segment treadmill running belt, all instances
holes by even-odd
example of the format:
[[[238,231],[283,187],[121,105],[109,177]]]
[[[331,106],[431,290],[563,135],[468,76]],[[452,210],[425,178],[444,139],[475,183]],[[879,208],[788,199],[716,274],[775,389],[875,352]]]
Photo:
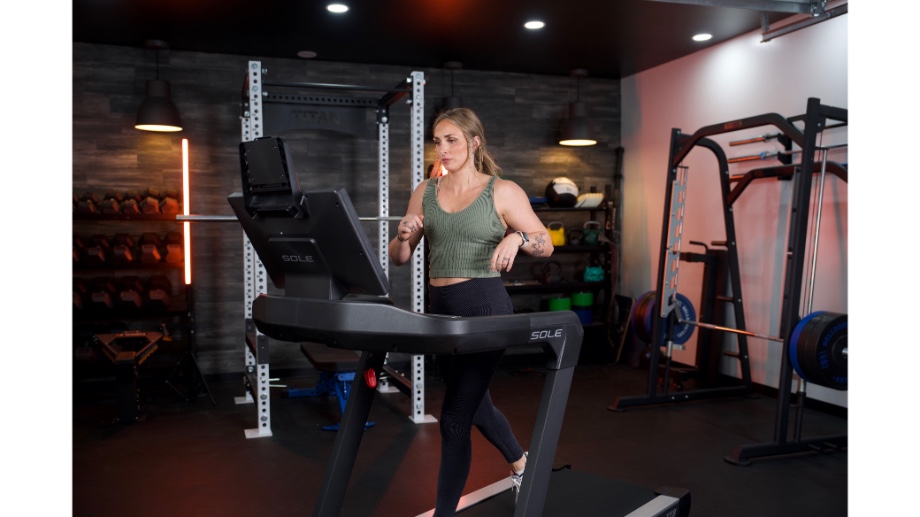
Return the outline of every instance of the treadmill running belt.
[[[680,502],[677,497],[661,496],[653,490],[646,487],[614,479],[597,476],[569,469],[561,469],[552,473],[543,515],[547,517],[566,517],[581,516],[604,517],[624,517],[634,512],[636,516],[650,517],[671,515],[678,516],[684,514],[676,509],[674,503]],[[492,517],[496,515],[510,515],[514,513],[515,503],[513,493],[509,490],[458,513],[459,517]],[[657,498],[661,498],[657,504],[648,504]],[[689,499],[689,491],[685,495]]]

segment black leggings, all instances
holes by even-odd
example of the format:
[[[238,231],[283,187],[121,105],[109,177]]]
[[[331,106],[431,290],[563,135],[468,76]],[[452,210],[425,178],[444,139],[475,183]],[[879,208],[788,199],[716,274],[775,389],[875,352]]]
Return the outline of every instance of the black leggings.
[[[513,434],[507,419],[492,403],[488,389],[504,350],[455,355],[451,358],[445,394],[440,417],[441,445],[441,460],[438,478],[437,501],[433,517],[453,516],[469,474],[472,454],[471,427],[475,424],[485,438],[497,448],[509,464],[523,457],[523,450]],[[500,277],[470,280],[444,287],[429,286],[430,313],[467,317],[504,314],[513,314],[512,304]]]

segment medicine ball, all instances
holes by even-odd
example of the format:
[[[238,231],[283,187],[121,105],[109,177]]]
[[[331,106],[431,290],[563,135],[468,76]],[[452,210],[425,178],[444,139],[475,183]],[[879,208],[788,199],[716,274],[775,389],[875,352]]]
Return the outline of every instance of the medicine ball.
[[[552,180],[547,186],[545,192],[545,196],[547,200],[547,204],[552,207],[574,207],[577,201],[578,195],[578,187],[572,180],[566,177],[559,177]]]

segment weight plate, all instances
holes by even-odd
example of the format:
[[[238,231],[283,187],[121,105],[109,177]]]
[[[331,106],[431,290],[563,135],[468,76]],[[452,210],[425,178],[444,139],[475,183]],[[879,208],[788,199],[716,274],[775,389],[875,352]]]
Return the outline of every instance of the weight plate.
[[[808,382],[812,382],[805,370],[800,357],[804,358],[804,350],[803,341],[810,335],[805,332],[805,328],[811,320],[822,312],[813,312],[802,319],[796,324],[790,338],[789,358],[793,368],[800,377]]]
[[[648,343],[651,341],[650,330],[650,324],[646,325],[646,314],[651,314],[650,308],[654,306],[655,291],[649,291],[639,297],[631,310],[630,321],[637,337],[641,342]]]
[[[847,332],[848,324],[847,315],[820,311],[809,315],[797,324],[790,339],[790,360],[794,369],[805,380],[812,383],[839,390],[846,390],[848,381],[847,366]]]
[[[811,348],[814,352],[811,356],[814,364],[811,376],[818,379],[816,383],[836,390],[846,390],[848,378],[847,369],[847,337],[848,323],[846,314],[824,313],[816,318],[816,329]]]
[[[658,304],[656,291],[648,291],[636,302],[633,320],[637,336],[642,342],[651,343],[652,337],[652,322],[656,315]],[[679,319],[686,321],[696,321],[696,313],[691,301],[684,295],[677,293],[677,308]],[[683,324],[679,323],[674,326],[672,339],[675,344],[682,345],[686,343],[693,334],[694,326],[690,324]],[[662,321],[662,332],[666,332],[667,321]]]
[[[822,311],[815,315],[804,327],[799,349],[798,354],[801,367],[808,375],[812,383],[824,385],[820,377],[820,372],[818,368],[818,359],[816,353],[816,347],[822,332],[823,318],[826,312]]]
[[[676,309],[679,314],[679,319],[685,321],[697,321],[695,310],[690,300],[684,295],[677,293],[677,304]],[[694,326],[690,324],[683,324],[679,323],[674,326],[674,331],[673,340],[675,344],[684,345],[690,338],[694,331]]]

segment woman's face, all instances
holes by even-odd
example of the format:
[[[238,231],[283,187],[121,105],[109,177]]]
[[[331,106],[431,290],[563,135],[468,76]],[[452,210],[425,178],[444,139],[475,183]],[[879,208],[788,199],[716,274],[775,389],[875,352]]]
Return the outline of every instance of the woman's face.
[[[469,150],[466,138],[462,131],[454,124],[448,120],[443,120],[435,127],[433,140],[436,146],[436,152],[444,167],[447,171],[452,173],[460,170],[467,165],[469,158]],[[474,137],[473,147],[475,148],[478,144],[478,138]]]

